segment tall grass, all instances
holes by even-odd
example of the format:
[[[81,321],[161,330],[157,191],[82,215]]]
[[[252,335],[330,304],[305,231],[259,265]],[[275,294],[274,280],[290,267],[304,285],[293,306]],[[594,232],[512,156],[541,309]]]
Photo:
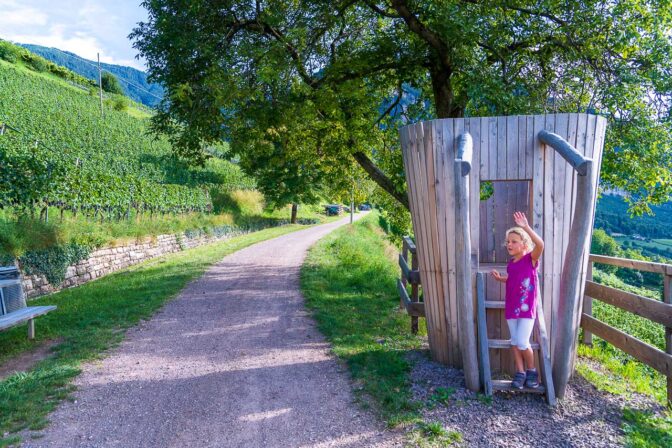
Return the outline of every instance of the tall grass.
[[[405,356],[406,351],[420,348],[421,340],[410,333],[410,322],[407,314],[399,312],[399,301],[396,289],[397,269],[393,257],[397,251],[386,243],[376,222],[378,217],[372,215],[352,225],[341,228],[320,241],[310,252],[302,270],[301,285],[308,307],[312,309],[321,331],[330,341],[337,356],[346,361],[354,378],[360,385],[360,390],[373,398],[382,417],[391,425],[419,420],[418,406],[411,398],[409,375],[411,367]]]

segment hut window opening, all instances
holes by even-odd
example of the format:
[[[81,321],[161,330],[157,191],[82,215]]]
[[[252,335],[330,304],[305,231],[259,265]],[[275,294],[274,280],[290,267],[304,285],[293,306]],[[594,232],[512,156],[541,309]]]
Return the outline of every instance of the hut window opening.
[[[514,211],[520,211],[526,214],[532,224],[532,180],[516,180],[514,181],[482,181],[480,185],[480,192],[481,196],[480,207],[479,263],[491,263],[498,264],[507,263],[509,257],[503,244],[506,230],[514,226],[513,215]]]

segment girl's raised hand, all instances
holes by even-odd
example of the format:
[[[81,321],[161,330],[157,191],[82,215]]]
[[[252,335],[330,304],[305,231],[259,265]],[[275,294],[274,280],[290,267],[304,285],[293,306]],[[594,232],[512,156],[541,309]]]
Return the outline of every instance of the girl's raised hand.
[[[524,228],[529,227],[529,224],[525,214],[521,212],[515,212],[513,216],[515,222],[517,226]]]
[[[495,279],[496,280],[501,282],[506,280],[505,279],[505,278],[497,271],[492,269],[491,274]]]

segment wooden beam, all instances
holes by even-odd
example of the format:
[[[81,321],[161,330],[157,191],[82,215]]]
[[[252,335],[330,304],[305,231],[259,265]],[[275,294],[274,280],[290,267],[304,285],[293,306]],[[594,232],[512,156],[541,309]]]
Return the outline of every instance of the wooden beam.
[[[592,298],[584,291],[583,309],[583,313],[592,316]],[[583,338],[583,344],[587,345],[592,346],[592,333],[584,329]],[[593,262],[589,260],[588,265],[587,277],[586,278],[588,282],[593,280],[592,272],[593,268]]]
[[[648,298],[590,281],[586,281],[585,295],[617,307],[661,324],[667,327],[672,327],[672,304],[668,304],[660,301]]]
[[[672,356],[633,337],[615,328],[585,314],[582,314],[581,326],[604,340],[648,365],[667,376],[672,375]]]
[[[589,258],[592,262],[627,268],[648,272],[658,273],[665,275],[672,275],[672,265],[668,264],[642,261],[622,258],[591,254]]]
[[[458,141],[456,163],[460,164],[460,172],[461,176],[465,176],[469,174],[471,170],[473,154],[473,141],[470,133],[466,132],[458,136]]]
[[[464,174],[464,166],[461,160],[456,159],[454,163],[455,182],[456,218],[455,240],[456,272],[456,296],[459,322],[458,327],[463,368],[466,388],[477,392],[480,388],[474,321],[472,272],[471,265],[471,241],[469,211],[469,178]],[[472,143],[469,135],[468,144]]]
[[[577,171],[580,176],[586,176],[588,172],[593,167],[589,167],[589,163],[593,163],[591,159],[585,157],[580,153],[572,145],[559,135],[545,130],[539,132],[538,137],[543,143],[551,147],[559,154]]]
[[[540,372],[542,380],[546,388],[546,400],[549,406],[555,406],[556,402],[555,389],[552,378],[552,372],[550,352],[550,343],[547,331],[546,326],[542,303],[538,299],[537,306],[537,313],[536,322],[533,330],[540,347],[540,351],[539,356],[540,360]]]
[[[484,274],[479,272],[476,276],[477,306],[477,319],[478,335],[479,355],[480,359],[479,370],[480,378],[485,396],[492,396],[493,390],[489,355],[487,331],[485,300],[485,283]]]
[[[404,236],[403,239],[404,243],[407,245],[408,249],[411,253],[411,254],[415,255],[417,250],[414,241],[409,237],[411,236]]]
[[[407,292],[400,279],[398,279],[397,284],[398,290],[407,312],[410,316],[425,317],[425,306],[424,302],[412,302],[409,297]]]
[[[403,254],[399,254],[399,263],[402,273],[403,279],[412,284],[420,284],[420,276],[419,271],[410,269],[408,265],[406,260],[404,259]]]
[[[664,275],[663,300],[665,304],[672,305],[672,275]],[[668,326],[665,330],[666,352],[668,355],[672,355],[672,329]],[[667,402],[668,408],[672,408],[672,375],[668,375],[667,380]]]
[[[577,180],[577,192],[574,215],[569,234],[569,239],[572,243],[567,246],[561,273],[558,310],[553,332],[554,341],[553,360],[553,381],[558,398],[563,398],[566,387],[574,368],[574,363],[578,329],[583,286],[580,281],[582,263],[584,251],[588,251],[589,238],[592,221],[594,198],[594,188],[593,181],[595,174],[592,161],[588,160],[586,176],[579,176]]]

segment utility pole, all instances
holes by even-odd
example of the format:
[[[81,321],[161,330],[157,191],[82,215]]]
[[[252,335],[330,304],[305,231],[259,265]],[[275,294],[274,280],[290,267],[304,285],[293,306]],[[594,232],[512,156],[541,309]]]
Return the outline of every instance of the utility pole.
[[[351,225],[354,221],[354,177],[351,188],[350,203],[350,223]]]
[[[97,53],[98,61],[99,81],[99,87],[100,107],[101,117],[103,117],[103,103],[102,82],[102,74],[100,62],[100,55],[101,54]]]

